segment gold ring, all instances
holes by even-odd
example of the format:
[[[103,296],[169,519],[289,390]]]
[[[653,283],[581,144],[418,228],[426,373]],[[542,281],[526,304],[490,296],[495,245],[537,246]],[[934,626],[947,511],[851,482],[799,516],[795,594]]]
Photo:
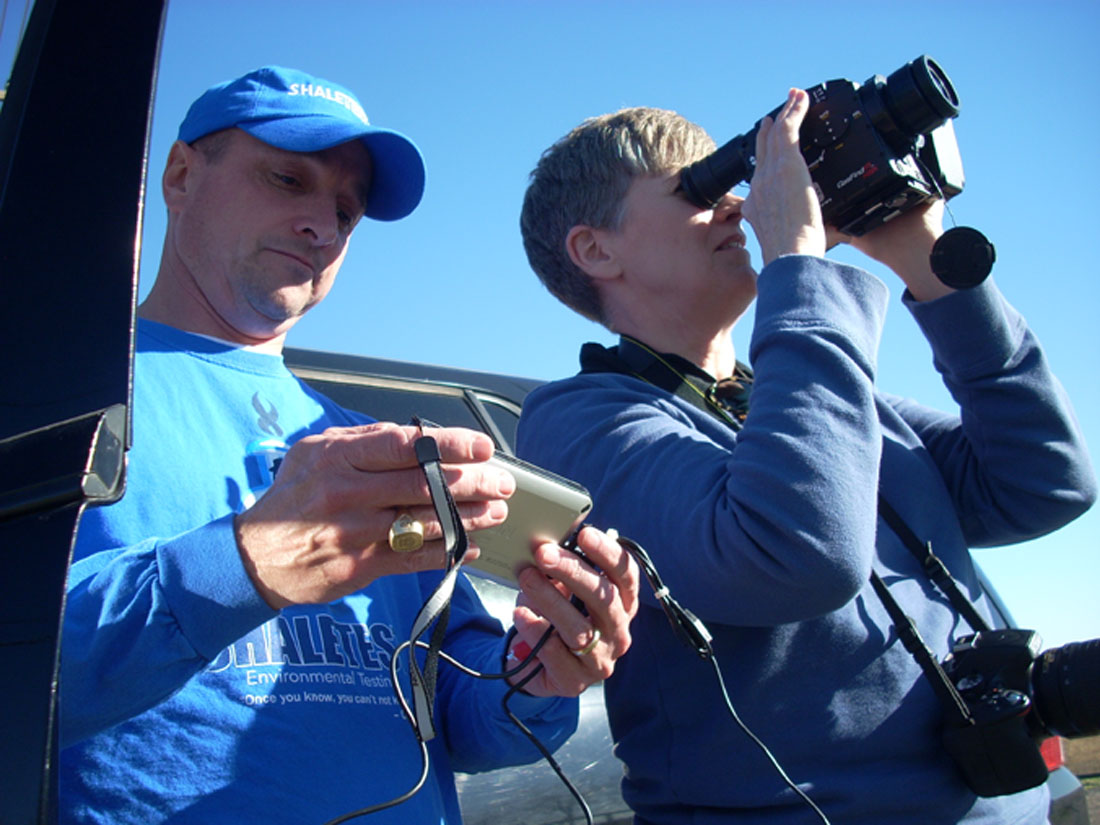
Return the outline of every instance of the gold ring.
[[[388,539],[389,545],[394,551],[403,553],[416,551],[422,547],[424,542],[424,525],[420,521],[415,519],[408,513],[400,513],[390,527]]]
[[[582,657],[592,652],[595,648],[601,638],[601,634],[599,628],[592,628],[593,634],[591,640],[581,648],[578,649],[568,648],[573,655],[578,657]]]

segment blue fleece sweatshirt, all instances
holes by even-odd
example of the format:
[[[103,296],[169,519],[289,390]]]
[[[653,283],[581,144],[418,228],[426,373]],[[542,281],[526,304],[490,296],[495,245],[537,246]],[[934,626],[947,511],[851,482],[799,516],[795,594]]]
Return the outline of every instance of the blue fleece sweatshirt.
[[[366,423],[299,382],[278,357],[230,347],[159,324],[140,322],[135,366],[134,445],[128,456],[127,493],[119,503],[85,513],[79,528],[64,625],[61,690],[60,821],[67,823],[287,823],[315,823],[398,796],[413,786],[422,768],[418,744],[394,697],[389,668],[394,649],[408,638],[415,615],[440,578],[440,573],[387,577],[333,604],[273,610],[258,596],[240,560],[230,520],[265,491],[288,444],[327,427]],[[537,751],[509,722],[500,707],[506,684],[469,678],[441,662],[436,712],[440,735],[429,743],[432,771],[424,788],[402,806],[371,816],[373,823],[460,823],[453,770],[472,772],[539,759]],[[444,650],[485,673],[502,670],[503,631],[460,575]],[[576,727],[577,703],[516,695],[509,705],[553,748]],[[399,676],[409,697],[407,656],[402,655]]]
[[[940,705],[868,582],[875,569],[941,660],[955,638],[970,631],[894,533],[876,518],[879,488],[920,539],[929,541],[983,615],[989,613],[967,548],[1020,541],[1052,531],[1082,513],[1096,497],[1096,481],[1068,401],[1024,322],[991,283],[925,303],[905,300],[932,347],[935,365],[961,409],[961,419],[876,390],[876,354],[888,296],[884,283],[860,269],[813,257],[787,256],[762,271],[750,355],[755,375],[749,414],[740,433],[674,395],[624,373],[586,373],[541,387],[527,398],[518,436],[518,454],[586,485],[595,499],[592,521],[638,541],[649,551],[672,594],[708,625],[735,708],[792,777],[838,825],[1016,824],[1045,822],[1048,802],[1045,787],[1011,797],[979,800],[965,787],[939,741]],[[680,645],[651,600],[633,625],[634,642],[605,689],[617,754],[625,763],[624,796],[645,823],[808,823],[816,820],[728,715],[711,667]]]

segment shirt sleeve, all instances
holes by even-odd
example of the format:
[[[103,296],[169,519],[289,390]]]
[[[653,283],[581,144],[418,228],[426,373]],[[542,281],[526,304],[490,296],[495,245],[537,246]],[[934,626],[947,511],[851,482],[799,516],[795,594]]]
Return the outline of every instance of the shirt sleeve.
[[[922,304],[906,294],[903,299],[932,347],[934,363],[961,412],[949,415],[904,399],[892,399],[893,405],[916,433],[943,476],[969,546],[1001,545],[1031,539],[1061,527],[1087,510],[1096,499],[1097,488],[1094,470],[1070,401],[1026,322],[988,279],[979,286]]]
[[[215,658],[229,644],[276,614],[255,591],[238,553],[230,515],[169,540],[151,539],[133,546],[96,552],[74,563],[70,571],[62,640],[60,704],[62,747],[69,745],[140,713],[166,699]]]

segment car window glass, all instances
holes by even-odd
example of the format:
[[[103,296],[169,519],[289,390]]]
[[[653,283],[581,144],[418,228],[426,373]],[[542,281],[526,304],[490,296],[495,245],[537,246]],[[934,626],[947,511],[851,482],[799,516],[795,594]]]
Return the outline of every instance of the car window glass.
[[[441,425],[468,427],[481,430],[481,426],[461,395],[446,396],[432,393],[380,387],[309,378],[309,384],[342,406],[361,412],[376,419],[406,423],[415,415]]]

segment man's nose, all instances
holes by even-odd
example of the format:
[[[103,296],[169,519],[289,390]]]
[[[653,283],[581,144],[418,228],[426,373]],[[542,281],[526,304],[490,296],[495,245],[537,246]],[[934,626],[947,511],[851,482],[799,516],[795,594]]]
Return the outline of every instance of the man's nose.
[[[298,233],[309,235],[314,246],[323,247],[336,243],[340,236],[340,222],[337,208],[331,199],[322,197],[313,197],[305,204],[299,216],[296,220],[295,229]]]

